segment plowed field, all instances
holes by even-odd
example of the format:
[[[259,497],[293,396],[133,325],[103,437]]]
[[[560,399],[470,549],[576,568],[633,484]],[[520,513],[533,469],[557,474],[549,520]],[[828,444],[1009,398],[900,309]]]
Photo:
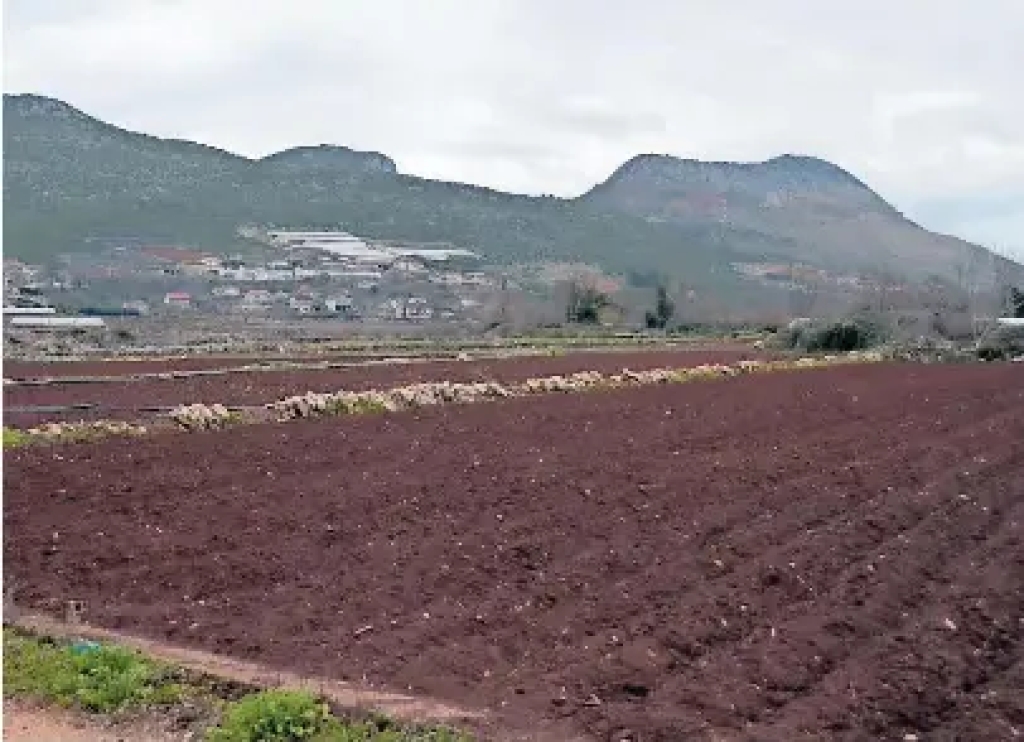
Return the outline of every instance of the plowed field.
[[[127,376],[138,374],[202,371],[275,363],[316,363],[320,362],[351,363],[392,358],[417,358],[417,349],[397,347],[390,351],[385,348],[346,353],[342,352],[293,354],[206,355],[159,357],[130,359],[124,358],[50,361],[4,360],[4,378],[21,379],[101,376]],[[710,342],[681,346],[674,350],[661,346],[666,352],[707,351],[741,351],[750,348],[742,343],[726,341]],[[637,350],[622,345],[621,348],[583,350],[569,348],[568,353],[588,352],[597,354],[658,352],[657,347]],[[489,349],[482,346],[470,352],[485,352]],[[447,352],[453,357],[458,351],[454,349]],[[501,347],[490,350],[500,351]]]
[[[736,740],[1004,740],[1024,732],[1024,374],[1019,366],[878,365],[737,378],[720,382],[526,398],[381,416],[245,426],[230,431],[20,449],[5,453],[4,577],[22,584],[21,601],[53,613],[70,597],[86,600],[89,620],[104,626],[306,672],[415,691],[493,710],[496,717],[536,725],[567,723],[593,739]]]
[[[135,374],[144,374],[200,371],[233,368],[253,365],[292,362],[302,363],[329,362],[356,362],[375,357],[383,357],[383,353],[374,356],[333,354],[328,356],[277,356],[273,355],[231,356],[194,356],[133,359],[72,360],[46,362],[38,361],[4,360],[4,378],[20,379],[102,376],[129,376]]]
[[[360,390],[392,387],[422,381],[474,381],[479,380],[520,381],[533,376],[544,376],[590,370],[612,373],[623,369],[642,370],[664,366],[694,366],[706,363],[728,363],[758,356],[755,352],[740,350],[706,351],[662,351],[632,352],[578,352],[560,356],[535,356],[473,361],[446,361],[375,365],[319,370],[276,370],[230,373],[226,375],[97,383],[59,383],[43,386],[16,386],[3,389],[4,407],[89,405],[92,409],[35,412],[8,410],[5,419],[8,425],[33,425],[45,420],[111,418],[135,418],[145,414],[144,409],[198,402],[238,405],[261,404],[308,391]]]

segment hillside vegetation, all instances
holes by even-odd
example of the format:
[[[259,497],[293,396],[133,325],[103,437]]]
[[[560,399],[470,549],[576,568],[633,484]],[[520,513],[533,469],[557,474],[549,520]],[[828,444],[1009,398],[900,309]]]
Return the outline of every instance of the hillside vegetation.
[[[982,249],[956,239],[934,235],[909,222],[857,179],[834,165],[813,158],[785,156],[756,164],[706,163],[645,154],[626,163],[605,182],[575,200],[514,195],[470,185],[435,181],[402,174],[388,156],[333,146],[300,147],[255,160],[187,141],[166,140],[127,131],[97,120],[60,101],[33,95],[4,95],[4,243],[8,255],[35,260],[124,240],[185,244],[221,253],[238,247],[237,227],[245,223],[310,228],[340,228],[370,238],[450,242],[482,253],[489,262],[584,261],[615,271],[656,271],[709,286],[737,282],[729,264],[738,261],[801,261],[827,269],[889,272],[918,278],[933,273],[951,278],[971,253],[990,258]]]

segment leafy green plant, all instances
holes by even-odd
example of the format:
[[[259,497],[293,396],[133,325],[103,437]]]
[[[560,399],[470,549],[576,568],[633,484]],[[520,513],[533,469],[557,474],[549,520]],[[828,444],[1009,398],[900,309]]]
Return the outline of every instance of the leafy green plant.
[[[207,732],[208,742],[469,742],[469,738],[459,732],[442,727],[434,728],[404,727],[385,717],[378,716],[362,721],[344,721],[332,715],[327,705],[311,694],[303,691],[269,690],[247,696],[228,706],[219,725]]]
[[[169,679],[166,669],[128,649],[96,644],[63,644],[22,634],[11,629],[4,629],[4,695],[26,695],[68,707],[76,707],[92,712],[107,713],[134,706],[170,705],[182,700],[184,688]]]
[[[289,742],[314,739],[319,733],[327,731],[332,719],[328,707],[309,693],[283,690],[268,690],[245,697],[228,707],[219,726],[208,733],[209,742]]]

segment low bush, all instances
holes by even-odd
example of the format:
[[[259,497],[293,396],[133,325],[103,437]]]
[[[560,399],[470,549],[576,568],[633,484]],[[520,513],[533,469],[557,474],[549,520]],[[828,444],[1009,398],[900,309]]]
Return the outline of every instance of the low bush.
[[[976,350],[977,356],[983,360],[997,360],[1013,358],[1024,354],[1024,326],[1006,325],[994,325],[979,339]]]
[[[887,337],[886,331],[880,323],[864,317],[856,317],[831,322],[808,320],[795,321],[774,335],[772,344],[777,347],[810,352],[846,352],[871,348],[881,344]]]
[[[329,708],[309,693],[293,691],[271,690],[244,697],[227,708],[219,725],[208,733],[209,742],[288,742],[310,740],[326,731],[331,719]]]

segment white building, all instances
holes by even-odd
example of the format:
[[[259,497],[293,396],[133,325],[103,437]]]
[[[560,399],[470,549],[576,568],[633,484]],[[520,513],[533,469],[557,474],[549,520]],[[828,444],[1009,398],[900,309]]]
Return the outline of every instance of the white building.
[[[305,315],[314,314],[317,310],[317,306],[315,301],[310,299],[291,297],[288,302],[290,308],[294,311],[300,314]]]
[[[267,306],[273,303],[274,299],[274,295],[269,290],[263,289],[253,289],[246,292],[242,298],[242,303],[249,306]]]
[[[412,320],[429,319],[433,316],[433,310],[426,299],[421,297],[411,297],[406,301],[405,308],[405,317]]]
[[[4,306],[3,311],[4,317],[31,316],[35,316],[56,315],[56,309],[51,306],[29,306],[25,307],[9,306]]]
[[[325,299],[325,307],[328,312],[339,313],[351,312],[354,306],[352,298],[348,296],[337,296]]]
[[[285,249],[294,250],[298,249],[322,251],[337,256],[354,258],[393,259],[401,257],[413,257],[433,261],[444,261],[456,258],[478,258],[477,254],[470,251],[449,246],[425,248],[422,244],[433,244],[444,245],[447,243],[380,243],[372,244],[345,231],[315,231],[277,230],[266,233],[274,244]]]
[[[300,249],[317,250],[341,256],[365,254],[372,251],[366,242],[355,236],[345,232],[337,231],[271,231],[267,234],[275,245],[289,250]]]
[[[91,328],[101,328],[106,327],[106,322],[100,317],[43,316],[15,316],[10,319],[10,326],[25,329],[52,330],[69,330]]]

